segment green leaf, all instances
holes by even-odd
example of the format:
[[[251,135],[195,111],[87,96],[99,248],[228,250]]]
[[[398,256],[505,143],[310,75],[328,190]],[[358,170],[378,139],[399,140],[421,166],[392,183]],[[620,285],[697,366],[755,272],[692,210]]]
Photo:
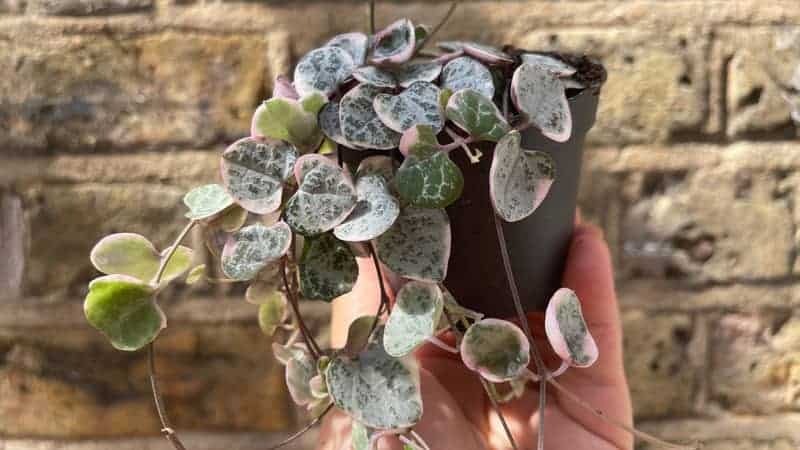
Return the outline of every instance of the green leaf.
[[[186,277],[186,284],[191,285],[196,283],[205,277],[206,266],[205,264],[201,264],[196,266],[190,270]]]
[[[312,163],[311,169],[302,168],[297,172],[301,181],[298,191],[289,199],[284,210],[286,221],[295,232],[308,236],[312,236],[323,233],[332,229],[344,221],[355,207],[357,198],[355,189],[347,173],[336,165],[327,163],[318,159],[314,160],[301,158],[303,165],[308,161]]]
[[[504,382],[519,377],[526,369],[530,361],[530,346],[525,334],[512,322],[492,318],[479,321],[471,325],[465,333],[461,343],[460,350],[463,362],[470,369],[476,371],[483,377],[492,382]]]
[[[490,171],[490,196],[494,209],[501,218],[508,222],[514,222],[522,220],[531,215],[538,207],[545,198],[555,178],[555,164],[551,156],[544,152],[522,149],[521,144],[521,134],[517,131],[513,131],[502,138],[495,148]]]
[[[335,154],[338,148],[336,142],[331,139],[327,137],[323,140],[323,142],[318,150],[318,154],[323,155],[328,155]]]
[[[436,283],[428,283],[416,281],[410,281],[403,286],[397,294],[396,302],[386,324],[383,341],[386,352],[390,355],[396,357],[402,357],[410,353],[434,335],[443,310],[443,295]]]
[[[383,331],[379,328],[365,350],[356,357],[352,358],[339,354],[332,359],[327,370],[328,391],[336,406],[354,419],[368,427],[385,430],[411,427],[418,422],[422,415],[423,408],[419,385],[419,370],[412,359],[402,360],[391,357],[384,350],[381,336]]]
[[[365,64],[367,51],[369,42],[369,38],[366,34],[358,32],[351,32],[338,35],[330,39],[325,45],[326,46],[340,47],[349,53],[353,60],[356,66],[361,66]]]
[[[303,252],[298,265],[301,291],[304,297],[310,299],[330,301],[351,291],[358,276],[358,269],[355,258],[348,245],[339,240],[331,234],[326,233],[315,237],[309,237],[305,239]]]
[[[149,240],[140,235],[132,233],[117,233],[105,237],[98,242],[91,251],[90,259],[95,268],[104,273],[110,275],[115,274],[126,275],[147,283],[153,282],[161,263],[161,256]],[[166,283],[180,276],[190,267],[193,256],[193,252],[189,247],[179,246],[166,267],[160,283]]]
[[[548,304],[545,315],[545,329],[548,340],[557,355],[571,366],[576,367],[588,367],[594,364],[599,355],[598,348],[588,329],[582,314],[580,301],[577,296],[571,289],[561,288],[555,292]]]
[[[344,140],[353,144],[358,149],[391,149],[399,145],[400,134],[386,126],[377,115],[373,105],[375,98],[381,93],[380,89],[369,85],[361,84],[348,91],[341,100],[339,110],[339,116],[341,129]]]
[[[438,282],[443,281],[446,275],[451,246],[451,235],[449,219],[444,209],[426,209],[407,207],[401,213],[394,225],[385,233],[375,240],[376,248],[379,259],[391,270],[402,277],[423,281]]]
[[[376,173],[359,176],[356,182],[356,190],[358,199],[355,207],[346,220],[334,229],[335,236],[343,241],[354,242],[363,242],[371,240],[386,232],[394,223],[400,212],[400,204],[391,194],[386,180],[383,175]]]
[[[413,56],[416,45],[416,33],[415,28],[411,21],[407,19],[401,19],[394,22],[384,29],[378,32],[374,35],[374,44],[371,61],[375,64],[401,64],[407,61]]]
[[[498,141],[511,129],[492,100],[471,89],[464,89],[454,93],[450,98],[446,110],[447,118],[452,121],[462,129],[479,140]]]
[[[216,184],[209,184],[194,188],[185,195],[183,199],[184,204],[188,207],[189,211],[186,215],[187,218],[194,220],[208,219],[220,213],[229,207],[234,204],[234,200],[226,191],[223,186]]]
[[[270,336],[274,335],[275,331],[287,320],[288,312],[286,305],[286,297],[279,291],[273,290],[271,295],[265,296],[261,299],[258,312],[258,323],[260,328],[265,335]]]
[[[291,231],[285,222],[279,222],[269,227],[258,223],[245,227],[231,235],[225,244],[221,257],[222,269],[226,276],[235,280],[249,280],[253,278],[265,267],[271,262],[276,261],[288,251],[291,240]]]
[[[317,111],[309,111],[303,106],[304,98],[299,101],[285,98],[272,98],[262,103],[256,110],[253,116],[251,128],[251,135],[258,139],[269,138],[281,140],[291,143],[303,152],[314,151],[319,145],[323,136],[317,122]],[[310,103],[315,103],[318,94],[312,94]]]
[[[566,96],[564,83],[545,65],[535,65],[524,63],[517,68],[513,75],[511,85],[511,97],[514,103],[542,133],[545,136],[556,142],[565,142],[570,139],[572,128],[572,120],[570,108]]]
[[[407,129],[403,134],[400,141],[399,148],[402,154],[407,157],[413,155],[420,159],[424,159],[433,155],[439,151],[439,143],[433,128],[427,125],[417,125]]]
[[[365,348],[369,340],[375,324],[376,324],[376,316],[360,316],[349,325],[347,339],[346,343],[342,350],[346,354],[350,356],[355,356]],[[378,321],[376,325],[380,325],[380,321]]]
[[[283,189],[283,184],[290,176],[298,155],[296,149],[292,145],[282,141],[263,141],[248,137],[237,141],[226,149],[222,156],[221,165],[221,170],[223,182],[231,196],[245,209],[256,214],[265,214],[275,211],[280,207]]]
[[[344,81],[349,77],[356,66],[352,56],[345,49],[334,46],[327,46],[312,50],[301,58],[294,70],[294,82],[296,90],[302,96],[317,92],[327,97],[333,94]]]
[[[494,97],[495,90],[493,78],[489,69],[478,61],[470,57],[464,56],[453,59],[447,63],[442,70],[441,77],[441,88],[447,88],[451,90],[455,93],[463,89],[469,89],[479,93],[489,99]]]
[[[408,89],[397,95],[379,94],[374,98],[373,105],[376,114],[385,125],[396,132],[401,133],[416,125],[428,125],[437,132],[443,128],[444,124],[443,112],[439,103],[439,88],[433,84],[425,81],[414,82]]]
[[[445,208],[457,200],[461,195],[464,183],[464,179],[461,171],[458,166],[451,161],[447,153],[439,151],[432,156],[422,159],[418,158],[412,154],[407,157],[399,169],[394,180],[394,185],[401,199],[415,207],[428,208]]]
[[[91,325],[103,333],[110,341],[113,346],[119,350],[132,351],[138,350],[154,340],[162,329],[166,327],[166,318],[154,300],[154,288],[139,280],[125,275],[108,275],[93,280],[89,285],[89,292],[84,303],[85,316]]]
[[[312,114],[317,115],[325,104],[328,103],[328,99],[324,96],[318,92],[313,92],[305,96],[300,99],[300,103],[304,111]]]

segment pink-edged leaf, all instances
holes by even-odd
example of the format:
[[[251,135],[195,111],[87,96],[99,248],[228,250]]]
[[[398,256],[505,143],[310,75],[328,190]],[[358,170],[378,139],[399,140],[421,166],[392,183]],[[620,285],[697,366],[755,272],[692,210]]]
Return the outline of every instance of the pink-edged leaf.
[[[412,154],[419,158],[425,158],[431,156],[439,150],[439,144],[434,129],[427,125],[417,125],[409,128],[402,134],[399,149],[404,156],[407,157]]]
[[[441,76],[441,88],[447,88],[456,93],[460,90],[465,89],[471,89],[491,100],[494,96],[495,90],[493,77],[488,68],[476,59],[466,56],[461,56],[450,61],[444,66]]]
[[[447,41],[436,44],[440,47],[448,51],[456,51],[461,50],[466,54],[487,64],[508,64],[514,61],[512,57],[506,53],[494,47],[473,42],[461,41]]]
[[[342,48],[333,46],[327,46],[312,50],[300,59],[294,70],[294,86],[298,93],[302,96],[315,92],[319,92],[329,98],[346,79],[350,77],[356,65],[350,53]]]
[[[361,66],[365,64],[369,42],[369,38],[366,34],[358,32],[351,32],[335,36],[328,41],[324,46],[338,47],[348,52],[352,58],[356,66]]]
[[[504,382],[517,378],[526,370],[530,360],[530,343],[520,328],[512,322],[490,318],[478,321],[469,327],[465,333],[460,346],[460,351],[463,362],[470,369],[477,372],[486,379],[492,382]]]
[[[414,25],[409,19],[400,19],[391,24],[386,28],[375,34],[371,61],[376,64],[401,64],[409,60],[414,54],[416,42],[416,34]]]
[[[280,207],[283,188],[283,184],[291,175],[298,153],[294,146],[283,141],[263,141],[248,137],[237,141],[226,149],[222,156],[221,163],[221,170],[223,182],[227,190],[240,206],[247,210],[256,214],[265,214],[276,210]]]
[[[338,167],[335,161],[329,157],[318,154],[313,153],[304,155],[297,159],[294,166],[293,173],[298,185],[301,185],[306,174],[310,171],[323,164],[335,167]]]
[[[537,66],[525,63],[517,68],[513,74],[511,88],[511,97],[517,108],[526,115],[531,122],[541,131],[543,135],[557,142],[565,142],[569,140],[572,130],[572,120],[570,108],[566,96],[564,83],[552,72],[544,66]]]
[[[374,66],[365,66],[357,69],[353,72],[353,78],[361,83],[381,88],[395,88],[397,85],[397,81],[394,75],[390,72]]]
[[[339,116],[343,138],[360,149],[391,149],[398,146],[400,138],[400,134],[386,126],[381,120],[375,111],[373,104],[376,97],[381,94],[381,90],[373,86],[362,84],[350,90],[341,100],[339,110]]]
[[[306,405],[315,400],[311,391],[310,382],[313,377],[317,375],[316,365],[314,360],[308,351],[297,351],[290,357],[286,363],[285,373],[286,385],[293,400],[297,405]]]
[[[282,75],[278,75],[275,79],[273,85],[272,98],[286,98],[296,100],[298,100],[300,96],[295,89],[291,81],[286,76]]]
[[[424,81],[417,81],[398,95],[384,94],[378,94],[373,101],[374,110],[384,125],[401,134],[415,125],[428,125],[438,133],[444,126],[444,115],[439,100],[440,89],[435,85]]]
[[[291,240],[291,231],[286,223],[279,222],[269,227],[259,223],[245,227],[230,235],[222,252],[221,259],[222,269],[226,276],[235,280],[252,280],[265,267],[270,263],[277,260],[288,251]]]
[[[287,202],[284,210],[286,221],[294,231],[307,236],[316,235],[331,230],[344,221],[355,207],[357,199],[355,188],[347,170],[331,164],[321,162],[313,168],[307,171],[300,170],[300,185],[298,190]]]
[[[582,314],[580,302],[576,294],[568,288],[561,288],[554,293],[550,300],[545,312],[545,329],[547,337],[555,353],[571,366],[578,367],[589,367],[596,361],[599,355],[598,348],[588,329]]]
[[[552,56],[541,54],[530,53],[520,55],[522,63],[538,66],[550,71],[560,77],[567,77],[575,74],[577,70],[572,66]]]

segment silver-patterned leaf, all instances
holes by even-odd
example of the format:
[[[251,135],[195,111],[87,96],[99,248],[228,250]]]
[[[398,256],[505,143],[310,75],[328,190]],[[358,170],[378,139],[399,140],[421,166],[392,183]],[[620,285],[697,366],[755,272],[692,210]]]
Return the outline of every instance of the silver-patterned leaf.
[[[416,35],[415,28],[411,21],[407,19],[400,19],[391,24],[386,28],[375,34],[374,39],[374,43],[371,60],[376,64],[401,64],[407,61],[413,56],[416,44]]]
[[[348,52],[352,58],[356,66],[362,66],[365,62],[369,43],[369,39],[366,34],[358,32],[351,32],[335,36],[328,41],[325,46],[339,47]]]
[[[304,96],[313,92],[319,92],[328,97],[335,92],[338,88],[352,73],[356,66],[353,58],[348,51],[336,46],[327,46],[312,50],[299,61],[294,72],[294,82],[295,88],[300,95]]]
[[[521,134],[517,131],[513,131],[502,138],[496,145],[490,170],[490,196],[494,209],[501,218],[507,222],[516,222],[524,219],[534,212],[545,198],[555,178],[555,164],[551,156],[544,152],[522,149],[521,144]]]
[[[330,158],[326,156],[312,153],[304,155],[297,159],[293,171],[295,179],[298,185],[302,185],[303,179],[307,173],[321,165],[327,165],[338,169],[338,164]]]
[[[283,184],[291,175],[297,156],[297,151],[292,145],[282,141],[261,141],[248,137],[239,140],[226,149],[222,156],[221,169],[223,182],[231,196],[245,209],[256,214],[267,214],[280,208]]]
[[[367,174],[357,178],[355,186],[358,198],[356,206],[345,221],[334,229],[335,236],[343,241],[356,242],[368,241],[376,238],[388,230],[394,223],[400,212],[399,202],[391,194],[386,179],[381,174]]]
[[[597,360],[599,352],[596,344],[588,329],[582,314],[580,301],[572,289],[562,288],[555,292],[548,304],[545,315],[545,329],[548,340],[557,355],[570,365],[576,367],[589,367]]]
[[[480,140],[498,141],[509,131],[510,127],[492,100],[476,91],[469,89],[463,89],[453,94],[449,99],[446,109],[446,117],[472,136]]]
[[[572,120],[563,82],[554,74],[543,66],[537,66],[525,63],[517,68],[513,74],[511,86],[511,96],[514,103],[519,110],[528,116],[528,118],[536,127],[540,129],[543,135],[557,142],[565,142],[570,139],[572,128]]]
[[[319,125],[324,135],[336,143],[348,147],[353,147],[353,144],[346,140],[343,135],[340,121],[339,110],[341,105],[337,102],[329,102],[322,108],[318,116]]]
[[[315,361],[307,351],[295,351],[286,363],[285,373],[286,385],[293,400],[297,405],[306,405],[315,400],[310,388],[310,380],[317,374]]]
[[[351,291],[358,276],[358,267],[354,256],[348,245],[329,233],[313,237],[307,237],[304,242],[303,252],[298,265],[299,270],[300,288],[304,297],[309,299],[330,301]]]
[[[364,66],[356,69],[353,73],[353,78],[361,83],[381,88],[395,88],[397,85],[397,81],[392,73],[374,66]]]
[[[435,62],[422,62],[420,63],[413,63],[405,65],[398,69],[395,74],[397,81],[401,87],[406,88],[415,82],[420,81],[432,82],[438,78],[442,70],[442,65]]]
[[[436,283],[429,283],[417,281],[410,281],[404,285],[397,294],[396,301],[386,324],[383,338],[384,348],[389,355],[396,357],[402,357],[410,353],[420,345],[434,335],[443,310],[443,295]]]
[[[479,321],[471,325],[465,333],[460,346],[460,351],[463,362],[470,369],[476,371],[483,377],[492,382],[504,382],[519,377],[527,367],[530,361],[530,344],[524,333],[514,323],[492,318]]]
[[[396,174],[393,184],[400,198],[405,202],[416,207],[427,208],[445,208],[454,202],[460,197],[463,190],[464,182],[463,174],[457,165],[451,161],[448,152],[437,151],[431,157],[419,158],[414,154],[408,155]]]
[[[222,270],[227,277],[236,280],[251,280],[265,267],[270,263],[280,258],[288,251],[291,239],[291,231],[285,222],[279,222],[269,227],[258,223],[245,227],[234,233],[229,237],[222,252],[221,259]]]
[[[454,93],[462,89],[471,89],[490,99],[494,97],[495,89],[492,75],[488,68],[474,58],[463,56],[454,59],[446,64],[442,70],[441,79],[441,87],[451,89]]]
[[[379,328],[365,350],[356,357],[352,358],[340,354],[333,358],[327,370],[328,391],[337,407],[365,426],[385,430],[411,427],[419,421],[423,412],[423,407],[419,384],[419,370],[414,361],[410,359],[396,359],[387,354],[383,348],[382,329]]]
[[[433,84],[422,80],[414,83],[407,89],[397,95],[383,94],[378,94],[374,99],[373,107],[380,120],[388,127],[397,132],[402,133],[413,126],[418,125],[428,125],[437,132],[443,128],[444,124],[443,112],[439,100],[440,89]]]
[[[216,184],[209,184],[194,188],[183,197],[183,201],[189,210],[185,216],[190,219],[195,220],[208,219],[220,213],[229,207],[234,204],[234,200],[228,193],[223,186]]]
[[[387,267],[400,276],[421,281],[439,282],[445,279],[451,248],[451,233],[449,219],[445,211],[441,209],[425,209],[409,207],[403,209],[395,224],[375,241],[378,255],[380,259]]]
[[[565,77],[573,75],[577,70],[572,66],[552,56],[540,54],[529,53],[520,55],[522,63],[538,66],[546,69],[554,73],[559,77]]]
[[[512,63],[514,61],[512,57],[506,53],[494,47],[473,42],[461,41],[445,41],[437,44],[439,47],[449,51],[462,51],[466,54],[485,63],[490,64]]]
[[[427,158],[438,152],[440,148],[436,133],[430,126],[424,125],[416,125],[408,129],[402,134],[399,149],[402,154],[406,157],[413,155],[419,158]]]
[[[386,126],[377,115],[373,106],[374,99],[382,92],[374,86],[360,84],[343,96],[340,105],[340,120],[342,133],[345,140],[352,143],[361,148],[374,149],[391,149],[398,146],[400,139],[400,134]]]
[[[356,205],[357,198],[355,188],[346,172],[337,166],[321,163],[301,176],[301,181],[298,191],[288,200],[284,211],[286,221],[293,230],[307,236],[319,234],[331,230],[345,220]]]

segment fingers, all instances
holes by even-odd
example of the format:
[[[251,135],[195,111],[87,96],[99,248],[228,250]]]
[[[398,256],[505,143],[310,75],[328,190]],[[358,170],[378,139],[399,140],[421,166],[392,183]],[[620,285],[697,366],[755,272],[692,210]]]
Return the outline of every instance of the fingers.
[[[348,327],[357,318],[366,315],[374,315],[380,303],[380,288],[377,280],[377,272],[370,256],[356,258],[359,271],[357,280],[351,292],[336,299],[332,302],[331,323],[331,344],[333,348],[342,348],[346,343]]]

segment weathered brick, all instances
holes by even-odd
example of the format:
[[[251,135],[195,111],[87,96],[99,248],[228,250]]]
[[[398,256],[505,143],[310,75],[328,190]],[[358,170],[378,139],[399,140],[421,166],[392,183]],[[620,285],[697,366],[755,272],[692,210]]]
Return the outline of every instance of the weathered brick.
[[[28,235],[21,199],[15,195],[0,191],[0,255],[4,255],[0,261],[0,300],[18,297],[21,293],[23,276],[25,267],[25,255],[28,245]]]
[[[26,12],[31,14],[50,15],[80,16],[89,15],[100,15],[126,13],[137,12],[151,9],[153,5],[153,0],[27,0],[27,5]]]

